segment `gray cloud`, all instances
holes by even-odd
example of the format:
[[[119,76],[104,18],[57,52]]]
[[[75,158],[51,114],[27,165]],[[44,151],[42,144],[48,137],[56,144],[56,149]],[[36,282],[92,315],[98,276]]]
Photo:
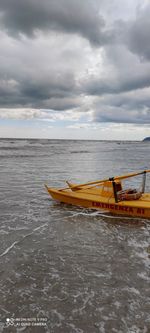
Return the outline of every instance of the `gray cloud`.
[[[103,60],[105,71],[103,75],[101,73],[97,73],[94,75],[92,75],[86,79],[83,86],[84,86],[85,93],[95,96],[102,96],[107,94],[111,94],[115,95],[124,92],[128,92],[146,88],[150,86],[150,63],[141,62],[137,56],[133,54],[123,45],[113,45],[105,47],[105,55],[103,55]]]
[[[150,105],[149,98],[150,76],[150,48],[149,37],[150,25],[149,21],[150,5],[138,11],[136,18],[117,21],[115,17],[109,21],[109,16],[104,14],[102,5],[103,1],[99,4],[99,0],[28,0],[24,1],[18,0],[0,0],[0,26],[2,30],[0,34],[1,41],[0,46],[0,107],[4,108],[1,118],[6,113],[10,118],[10,112],[6,112],[6,108],[12,108],[12,114],[15,108],[28,108],[29,112],[25,111],[20,114],[20,119],[35,119],[44,117],[46,113],[39,113],[37,109],[50,109],[58,111],[76,110],[86,112],[92,109],[94,122],[115,122],[145,124],[150,124]]]
[[[0,25],[10,34],[17,35],[20,33],[33,37],[37,31],[50,31],[50,30],[72,33],[78,34],[89,40],[93,45],[103,45],[109,42],[112,38],[112,33],[106,29],[104,18],[99,14],[100,8],[99,2],[95,0],[47,0],[27,0],[23,1],[17,0],[1,0],[0,5]]]
[[[105,96],[101,99],[97,98],[93,107],[94,111],[93,116],[93,120],[97,122],[106,122],[123,123],[146,124],[150,124],[150,102],[148,97],[150,93],[150,89],[148,88],[145,94],[140,91],[136,96],[134,92],[118,94],[118,95]]]
[[[149,124],[150,122],[150,109],[144,109],[144,108],[139,110],[135,109],[128,108],[124,106],[125,107],[118,107],[102,105],[100,104],[101,109],[97,108],[99,109],[95,111],[94,114],[93,120],[97,122],[105,122],[122,123],[126,123],[131,124],[129,123],[138,124]]]
[[[132,22],[130,22],[129,27],[127,31],[127,44],[130,50],[135,53],[141,57],[141,60],[150,60],[150,5],[148,2],[147,6],[142,9],[139,10],[137,14],[136,19]]]
[[[0,72],[0,107],[3,108],[9,107],[44,108],[59,110],[66,110],[75,108],[79,106],[78,89],[76,79],[76,75],[80,69],[80,62],[82,66],[82,62],[81,55],[79,65],[79,51],[77,50],[72,54],[68,48],[63,49],[61,38],[55,41],[52,35],[48,45],[46,39],[43,43],[42,37],[33,42],[28,40],[22,41],[17,41],[1,33],[0,55],[1,53]],[[62,60],[64,51],[68,61]]]
[[[138,56],[132,53],[122,43],[122,45],[105,47],[105,57],[103,54],[103,61],[105,72],[101,73],[96,73],[88,78],[87,79],[84,85],[85,94],[92,96],[93,102],[92,108],[93,110],[93,120],[97,122],[133,123],[138,124],[150,124],[150,102],[149,98],[150,92],[150,63],[146,62],[141,62]]]
[[[138,91],[135,95],[135,91],[124,93],[119,94],[117,95],[105,96],[102,103],[107,105],[111,105],[114,107],[126,109],[131,110],[137,110],[139,113],[141,109],[142,110],[147,114],[148,113],[150,118],[150,101],[149,97],[150,93],[150,88],[149,88],[142,90],[138,90]]]
[[[136,90],[145,88],[150,86],[150,73],[146,72],[147,73],[138,73],[138,74],[133,72],[133,73],[132,77],[122,77],[118,78],[114,77],[109,79],[109,77],[100,79],[102,78],[97,79],[89,80],[85,86],[85,90],[87,94],[93,95],[102,96],[106,94],[118,94],[122,92],[124,92]]]
[[[0,103],[1,107],[22,107],[20,106],[29,107],[46,108],[58,110],[65,110],[78,107],[78,98],[76,98],[75,89],[75,84],[73,79],[67,75],[57,81],[48,79],[43,82],[43,79],[36,81],[27,80],[23,77],[17,81],[10,79],[0,80]]]

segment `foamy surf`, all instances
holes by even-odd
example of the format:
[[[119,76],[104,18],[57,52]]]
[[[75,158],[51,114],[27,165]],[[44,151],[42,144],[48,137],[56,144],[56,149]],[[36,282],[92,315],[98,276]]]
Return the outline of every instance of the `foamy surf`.
[[[129,332],[148,333],[149,327],[149,251],[150,229],[149,222],[142,219],[138,221],[128,217],[112,215],[105,211],[94,211],[56,203],[48,198],[44,188],[44,182],[53,187],[63,187],[66,179],[71,179],[75,184],[98,178],[122,174],[139,169],[143,170],[143,156],[145,166],[149,166],[150,145],[144,145],[140,143],[124,142],[119,145],[115,142],[48,141],[16,140],[0,140],[0,222],[1,226],[0,231],[1,252],[0,257],[0,315],[1,319],[0,332],[4,332],[6,318],[47,318],[46,332],[97,333],[95,332],[106,333],[111,331],[125,333]],[[28,327],[16,328],[16,332],[27,331]],[[150,183],[147,182],[147,191],[150,191]],[[140,226],[141,222],[146,224]],[[69,152],[79,152],[74,154]]]

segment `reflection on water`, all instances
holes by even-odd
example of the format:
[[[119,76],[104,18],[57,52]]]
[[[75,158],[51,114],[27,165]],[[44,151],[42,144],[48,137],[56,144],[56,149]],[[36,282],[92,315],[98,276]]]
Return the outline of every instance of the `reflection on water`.
[[[0,210],[1,218],[0,239],[1,243],[0,256],[0,332],[18,332],[83,333],[109,332],[126,333],[149,333],[150,329],[149,314],[149,299],[150,225],[148,220],[135,219],[110,215],[105,212],[97,212],[56,203],[50,200],[44,188],[44,183],[54,186],[64,186],[65,179],[75,182],[82,182],[149,168],[149,161],[150,145],[136,142],[132,143],[102,142],[31,140],[16,140],[0,140]],[[46,327],[24,327],[6,326],[6,318],[47,318]],[[147,178],[147,190],[150,190],[150,182]]]

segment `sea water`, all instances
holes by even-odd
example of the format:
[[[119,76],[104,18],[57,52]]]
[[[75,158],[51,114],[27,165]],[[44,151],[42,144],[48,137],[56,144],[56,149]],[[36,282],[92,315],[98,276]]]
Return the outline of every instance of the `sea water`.
[[[150,144],[139,142],[115,142],[48,140],[30,140],[0,139],[0,332],[18,332],[83,333],[150,333],[150,305],[149,301],[150,293],[150,277],[149,273],[150,253],[150,224],[148,220],[115,216],[102,211],[94,211],[58,203],[50,199],[44,187],[45,183],[51,186],[64,187],[66,180],[79,183],[113,176],[146,169],[150,169]],[[150,192],[150,176],[147,175],[147,185],[146,190]]]

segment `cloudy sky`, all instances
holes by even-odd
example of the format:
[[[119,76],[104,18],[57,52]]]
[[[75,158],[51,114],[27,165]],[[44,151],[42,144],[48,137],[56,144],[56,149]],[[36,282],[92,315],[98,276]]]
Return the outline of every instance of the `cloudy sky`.
[[[0,0],[0,137],[25,137],[75,139],[96,139],[141,140],[146,136],[150,136],[150,20],[150,0],[50,0]]]

